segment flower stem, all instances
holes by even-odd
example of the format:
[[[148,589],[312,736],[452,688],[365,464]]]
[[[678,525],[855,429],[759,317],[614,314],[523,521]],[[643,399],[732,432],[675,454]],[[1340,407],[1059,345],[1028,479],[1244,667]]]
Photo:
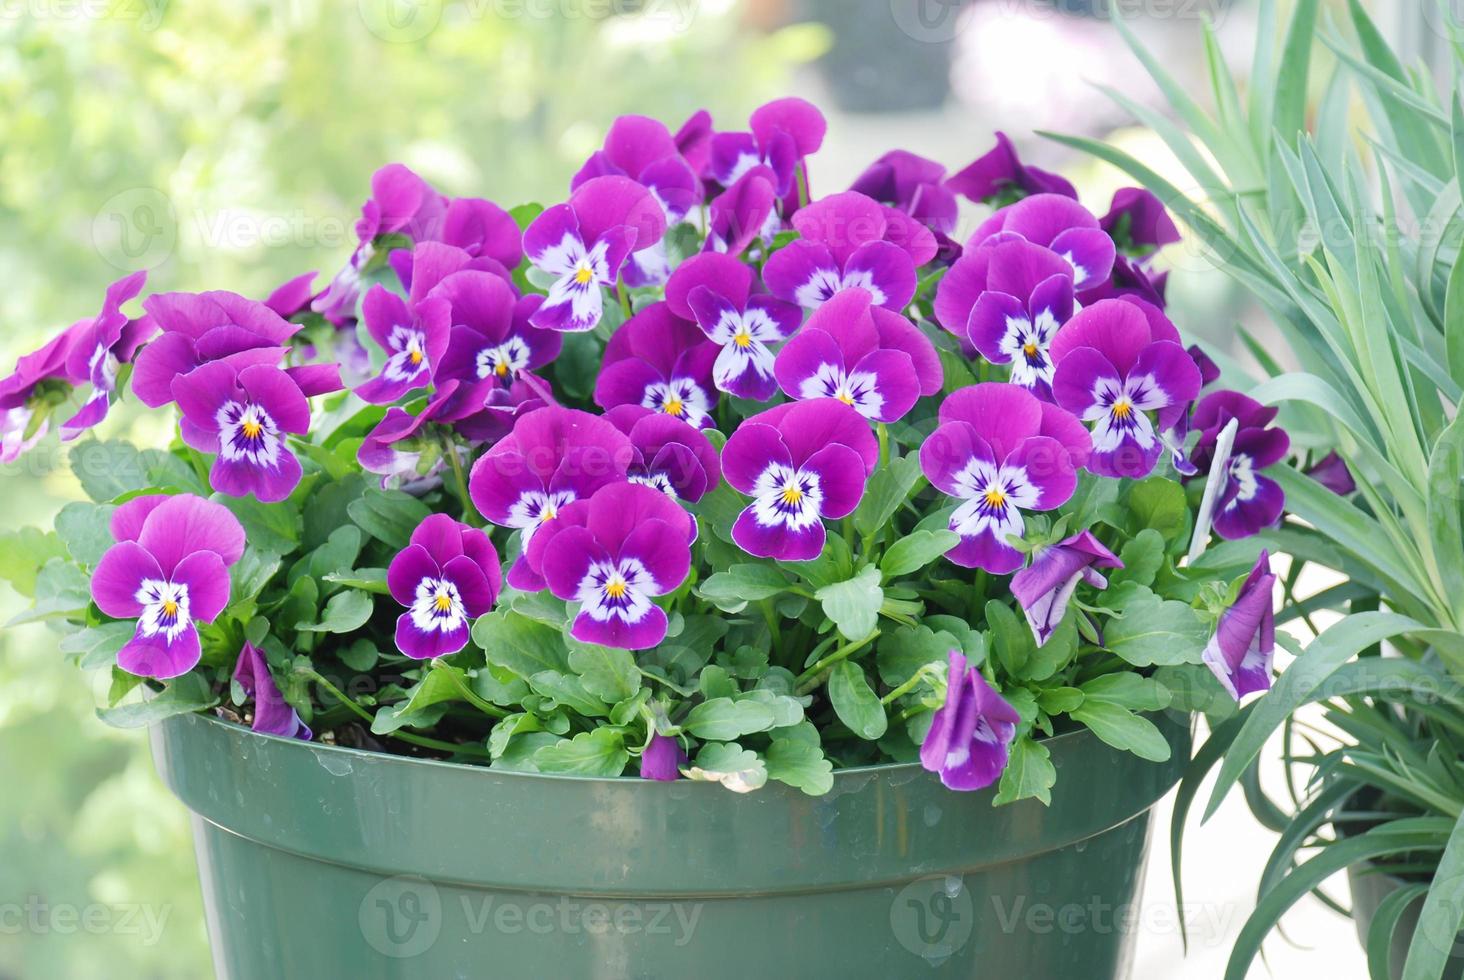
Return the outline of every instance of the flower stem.
[[[451,753],[478,756],[485,758],[491,757],[487,749],[475,745],[453,743],[416,735],[398,730],[388,733],[389,737],[425,748]],[[297,668],[306,678],[314,682],[367,723],[368,728],[374,720],[372,715],[342,692],[338,688],[312,668]]]
[[[882,705],[888,705],[903,695],[908,693],[916,687],[926,679],[927,668],[923,666],[919,669],[905,682],[895,688],[879,700]]]
[[[464,522],[476,526],[482,526],[482,521],[471,500],[464,471],[454,443],[448,431],[444,430],[439,437],[444,455],[448,458],[453,473],[456,490],[461,504]]]
[[[818,686],[821,681],[821,675],[834,664],[847,658],[878,638],[881,632],[878,628],[862,639],[847,643],[816,662],[795,679],[795,693],[802,694]]]

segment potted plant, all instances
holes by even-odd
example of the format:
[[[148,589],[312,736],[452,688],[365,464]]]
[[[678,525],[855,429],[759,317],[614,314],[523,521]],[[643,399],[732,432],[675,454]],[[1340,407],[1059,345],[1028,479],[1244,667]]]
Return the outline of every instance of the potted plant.
[[[109,289],[102,311],[30,356],[0,386],[8,453],[31,446],[56,419],[90,503],[71,503],[6,566],[82,667],[111,671],[106,721],[151,728],[159,772],[192,812],[216,964],[220,976],[461,973],[482,968],[647,974],[903,975],[925,964],[952,976],[1005,965],[1044,977],[1125,973],[1152,806],[1186,765],[1192,712],[1229,716],[1238,698],[1271,684],[1273,575],[1253,533],[1280,518],[1281,491],[1261,470],[1289,455],[1287,439],[1233,392],[1210,392],[1209,360],[1181,344],[1147,260],[1175,231],[1151,195],[1126,191],[1100,220],[1060,177],[1021,164],[1006,141],[957,174],[906,152],[887,154],[849,190],[811,200],[805,160],[821,143],[825,122],[814,106],[791,98],[762,107],[744,132],[716,132],[703,112],[674,134],[646,117],[622,117],[558,204],[504,210],[486,200],[445,197],[400,165],[376,173],[350,264],[318,292],[306,274],[260,302],[225,292],[149,295],[138,318],[122,310],[144,287],[139,273]],[[123,393],[178,418],[178,437],[164,449],[84,437]],[[957,194],[1000,205],[961,246],[953,240]],[[1237,484],[1234,446],[1248,447],[1253,481]]]
[[[1241,933],[1226,976],[1241,978],[1282,912],[1344,868],[1352,886],[1352,909],[1374,979],[1457,977],[1464,960],[1456,939],[1464,919],[1459,893],[1464,856],[1459,738],[1464,711],[1459,681],[1464,675],[1464,541],[1460,529],[1461,451],[1464,440],[1459,414],[1464,366],[1464,266],[1459,247],[1459,186],[1464,167],[1464,115],[1457,93],[1442,105],[1429,78],[1407,72],[1360,4],[1348,3],[1350,38],[1331,28],[1320,36],[1337,59],[1310,134],[1304,126],[1318,5],[1302,1],[1293,12],[1280,49],[1271,44],[1283,27],[1267,5],[1247,104],[1243,105],[1211,44],[1217,115],[1208,116],[1164,75],[1156,60],[1135,46],[1209,156],[1202,161],[1188,135],[1152,114],[1145,115],[1206,192],[1205,206],[1192,204],[1141,162],[1091,141],[1071,140],[1138,176],[1203,238],[1214,260],[1265,303],[1299,370],[1244,331],[1246,345],[1269,376],[1248,392],[1258,402],[1284,406],[1314,449],[1309,466],[1280,466],[1274,474],[1298,520],[1261,535],[1296,559],[1290,581],[1306,562],[1333,569],[1342,580],[1290,608],[1298,617],[1329,609],[1349,614],[1317,636],[1267,699],[1216,729],[1185,778],[1173,831],[1176,841],[1200,780],[1218,763],[1220,773],[1206,813],[1239,781],[1254,809],[1281,834],[1261,882],[1257,909]],[[1283,731],[1289,797],[1278,804],[1261,792],[1254,764],[1272,733]],[[1367,148],[1353,144],[1347,114],[1354,89],[1368,108]]]

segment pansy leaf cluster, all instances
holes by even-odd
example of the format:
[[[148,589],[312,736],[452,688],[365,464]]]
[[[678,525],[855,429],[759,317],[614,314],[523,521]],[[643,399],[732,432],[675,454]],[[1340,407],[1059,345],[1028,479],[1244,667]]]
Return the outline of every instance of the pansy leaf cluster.
[[[726,131],[701,112],[676,129],[640,116],[620,119],[556,204],[515,208],[444,194],[395,164],[373,177],[352,257],[317,295],[303,275],[261,303],[226,292],[148,295],[136,319],[122,312],[144,285],[137,275],[109,289],[100,313],[22,361],[0,387],[9,456],[36,443],[49,416],[70,400],[63,437],[95,424],[124,391],[176,417],[179,436],[165,451],[80,439],[73,453],[93,502],[68,506],[55,531],[27,537],[13,575],[82,663],[115,671],[109,718],[124,724],[207,707],[271,733],[529,771],[710,781],[743,792],[777,781],[817,795],[839,768],[883,762],[920,764],[958,791],[997,785],[997,802],[1047,797],[1054,778],[1043,739],[1082,726],[1116,747],[1157,761],[1170,749],[1149,715],[1169,708],[1222,712],[1271,681],[1273,585],[1262,540],[1285,504],[1267,470],[1290,451],[1272,410],[1236,391],[1201,392],[1216,379],[1162,309],[1161,251],[1176,235],[1159,202],[1131,190],[1099,219],[1062,179],[1021,163],[1008,140],[959,171],[900,150],[879,158],[847,189],[818,187],[814,163],[826,123],[812,104],[785,98]],[[962,198],[990,211],[958,236]]]

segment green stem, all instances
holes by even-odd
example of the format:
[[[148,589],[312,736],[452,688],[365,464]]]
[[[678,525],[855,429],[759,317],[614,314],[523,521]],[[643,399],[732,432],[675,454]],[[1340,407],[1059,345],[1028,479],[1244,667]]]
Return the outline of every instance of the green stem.
[[[389,737],[421,747],[454,754],[474,755],[484,758],[491,758],[490,753],[484,748],[474,745],[447,742],[398,730],[393,732],[387,733]],[[372,715],[342,692],[329,681],[313,669],[306,668],[301,670],[303,674],[352,711],[370,726],[374,719]]]
[[[471,500],[466,477],[453,440],[448,431],[444,429],[440,435],[440,442],[444,455],[448,458],[454,478],[457,493],[460,499],[464,521],[475,526],[481,526],[482,522]]]
[[[802,694],[818,686],[821,674],[834,664],[847,658],[875,640],[882,633],[878,628],[861,640],[849,642],[816,662],[795,679],[795,693]]]
[[[916,687],[926,679],[927,667],[921,667],[905,682],[895,688],[880,699],[882,705],[888,705],[900,697],[908,693]]]
[[[799,204],[800,208],[807,206],[809,202],[809,191],[806,171],[801,164],[795,167],[795,171]]]
[[[617,281],[616,291],[623,317],[628,320],[631,316],[631,310],[629,297],[622,276]]]
[[[506,717],[508,712],[482,698],[472,691],[459,675],[448,669],[449,665],[444,663],[439,659],[435,658],[431,661],[432,669],[443,668],[449,680],[464,700],[486,714],[500,719]]]

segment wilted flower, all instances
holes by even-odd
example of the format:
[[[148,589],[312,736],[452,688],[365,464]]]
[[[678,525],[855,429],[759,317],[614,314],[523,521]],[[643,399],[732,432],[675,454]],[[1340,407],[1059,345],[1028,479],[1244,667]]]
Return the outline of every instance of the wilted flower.
[[[1022,240],[1010,240],[966,252],[948,271],[938,286],[933,310],[940,324],[994,364],[1011,364],[1011,381],[1045,398],[1050,397],[1053,365],[1049,350],[1053,337],[1074,312],[1073,271],[1069,263],[1047,248]]]
[[[174,395],[183,414],[181,432],[185,442],[201,452],[217,454],[210,471],[210,483],[215,490],[233,496],[255,495],[261,502],[275,502],[287,498],[302,476],[301,464],[286,444],[286,434],[302,435],[309,430],[310,405],[298,386],[280,369],[265,365],[252,365],[238,372],[227,361],[209,363],[173,381]]]
[[[721,347],[713,366],[713,380],[717,388],[748,400],[767,401],[778,389],[773,373],[774,354],[770,346],[788,338],[798,329],[803,317],[799,307],[765,294],[750,295],[755,275],[750,268],[729,255],[707,251],[684,261],[667,282],[666,301],[672,312],[683,319],[694,320],[705,336]]]
[[[555,597],[580,603],[580,610],[571,627],[571,635],[582,642],[635,650],[657,646],[664,638],[669,623],[665,612],[651,600],[675,590],[685,580],[690,568],[691,518],[671,497],[651,487],[618,481],[598,489],[590,498],[567,505],[553,525],[534,537],[530,561],[537,566]]]
[[[644,187],[627,177],[605,176],[590,179],[573,191],[568,202],[548,208],[535,219],[524,234],[524,247],[533,266],[556,278],[540,308],[530,318],[535,327],[574,332],[590,331],[599,321],[603,305],[603,288],[615,288],[628,255],[655,245],[665,234],[666,219],[659,203]]]
[[[921,371],[917,369],[917,357],[922,368],[934,364],[934,390],[940,388],[938,355],[923,334],[881,330],[872,311],[905,323],[901,316],[873,306],[870,293],[857,287],[841,291],[812,314],[803,330],[783,347],[776,359],[774,372],[783,390],[793,399],[833,398],[850,406],[867,418],[888,423],[903,417],[926,390]]]
[[[1085,530],[1035,552],[1030,565],[1016,572],[1011,581],[1011,593],[1021,606],[1038,645],[1044,645],[1065,617],[1067,608],[1079,582],[1085,582],[1098,589],[1106,589],[1107,581],[1097,568],[1115,569],[1124,567],[1122,561],[1099,541],[1090,531]]]
[[[286,701],[272,678],[263,652],[247,641],[242,646],[232,677],[244,692],[253,698],[254,708],[251,726],[253,731],[310,741],[313,735],[309,727],[305,725],[294,708]]]
[[[862,194],[847,192],[828,196],[796,212],[792,222],[802,236],[772,254],[763,268],[764,279],[772,294],[806,308],[816,308],[843,289],[853,287],[867,289],[878,305],[899,311],[913,298],[917,286],[915,248],[926,261],[936,253],[933,236],[926,244],[886,241],[890,210]],[[913,222],[899,225],[902,234]]]
[[[719,397],[711,379],[720,350],[696,325],[675,316],[666,302],[657,302],[641,310],[617,330],[607,345],[594,393],[595,402],[606,409],[625,404],[639,405],[704,428],[713,424],[710,414]]]
[[[1291,448],[1287,433],[1278,427],[1270,427],[1280,410],[1273,406],[1264,406],[1244,394],[1226,389],[1208,394],[1197,403],[1190,424],[1201,433],[1191,458],[1201,472],[1223,471],[1222,481],[1214,498],[1213,527],[1222,538],[1237,539],[1255,534],[1279,521],[1285,500],[1281,486],[1261,471],[1285,458]],[[1218,453],[1217,441],[1220,433],[1234,419],[1236,431],[1227,454]]]
[[[1274,616],[1273,599],[1276,576],[1271,572],[1268,552],[1263,550],[1245,581],[1235,602],[1220,615],[1215,631],[1202,655],[1202,659],[1230,695],[1238,701],[1248,693],[1268,690],[1271,686],[1274,655]]]
[[[961,791],[979,790],[995,782],[1007,765],[1010,745],[1020,718],[1015,709],[994,690],[975,666],[969,666],[962,652],[951,650],[948,655],[947,693],[943,705],[934,712],[931,725],[921,746],[920,757],[922,768],[939,775],[946,788]]]
[[[195,622],[212,622],[228,603],[230,590],[229,567],[239,559],[245,547],[245,532],[237,519],[222,505],[188,494],[174,496],[154,495],[135,498],[119,506],[110,519],[115,544],[102,557],[92,577],[92,597],[103,613],[116,619],[137,619],[136,633],[118,652],[118,666],[134,675],[164,679],[181,675],[197,664],[202,652]]]
[[[673,781],[680,778],[680,769],[689,760],[677,738],[653,733],[640,759],[640,774],[642,778],[660,781]]]
[[[1052,387],[1056,403],[1093,424],[1093,452],[1087,467],[1102,476],[1140,478],[1150,473],[1164,448],[1158,433],[1171,428],[1187,410],[1200,389],[1200,369],[1180,344],[1177,330],[1156,308],[1138,301],[1110,299],[1084,309],[1059,330],[1049,350],[1056,365]]]
[[[1072,184],[1060,176],[1038,168],[1024,165],[1020,160],[1010,139],[999,130],[995,135],[997,142],[995,147],[947,180],[946,187],[978,203],[1006,203],[1033,194],[1056,194],[1075,199],[1078,195]]]
[[[397,648],[410,659],[424,660],[456,653],[466,645],[472,621],[490,610],[501,588],[501,572],[497,553],[484,531],[462,524],[443,514],[433,514],[424,519],[411,534],[409,544],[392,559],[386,577],[392,597],[408,609],[398,617],[395,636]]]
[[[939,407],[940,426],[927,438],[920,451],[921,468],[934,487],[964,502],[950,516],[949,528],[962,538],[946,555],[952,562],[968,567],[979,567],[996,574],[1008,574],[1021,566],[1024,555],[1007,540],[1021,535],[1024,528],[1023,510],[1051,510],[1068,501],[1077,486],[1076,467],[1081,466],[1089,447],[1088,435],[1076,419],[1013,384],[983,383],[953,392]]]
[[[854,511],[863,495],[866,478],[878,460],[878,445],[865,420],[850,407],[832,398],[820,398],[777,407],[746,419],[730,437],[722,453],[723,474],[731,486],[754,499],[740,514],[731,533],[736,544],[749,554],[789,561],[810,561],[822,552],[826,538],[823,518],[839,519]]]

